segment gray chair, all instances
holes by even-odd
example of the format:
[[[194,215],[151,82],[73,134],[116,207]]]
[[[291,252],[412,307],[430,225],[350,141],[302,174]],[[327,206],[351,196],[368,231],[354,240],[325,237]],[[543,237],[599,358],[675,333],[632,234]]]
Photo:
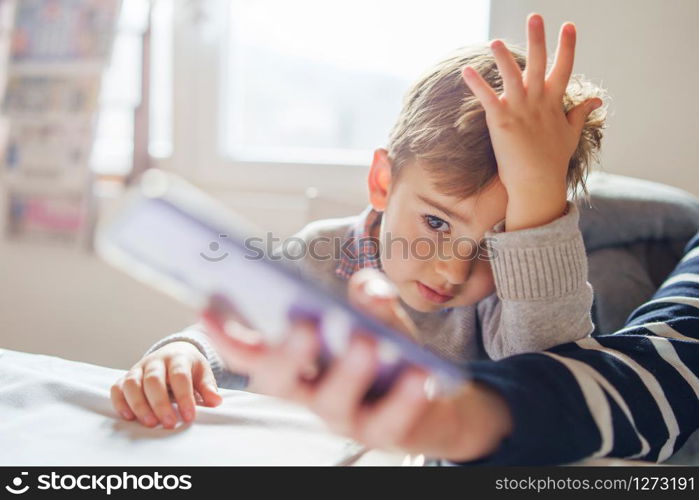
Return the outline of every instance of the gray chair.
[[[578,200],[577,204],[580,211],[580,227],[588,254],[589,280],[594,290],[593,317],[595,328],[593,335],[611,333],[621,328],[632,311],[651,297],[677,263],[687,242],[699,231],[699,199],[685,191],[662,184],[624,176],[595,172],[589,178],[590,201]]]

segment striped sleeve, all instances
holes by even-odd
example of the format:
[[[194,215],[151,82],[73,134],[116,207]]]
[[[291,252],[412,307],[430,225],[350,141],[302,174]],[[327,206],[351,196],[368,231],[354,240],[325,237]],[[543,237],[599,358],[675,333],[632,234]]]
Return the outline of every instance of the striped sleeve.
[[[554,347],[546,351],[513,356],[499,361],[482,361],[471,364],[473,378],[489,385],[502,394],[507,401],[513,416],[514,430],[495,453],[480,460],[461,463],[463,465],[544,465],[568,463],[591,458],[612,457],[662,462],[675,453],[699,427],[699,232],[687,245],[683,259],[651,299],[632,313],[623,329],[613,334],[587,338]]]

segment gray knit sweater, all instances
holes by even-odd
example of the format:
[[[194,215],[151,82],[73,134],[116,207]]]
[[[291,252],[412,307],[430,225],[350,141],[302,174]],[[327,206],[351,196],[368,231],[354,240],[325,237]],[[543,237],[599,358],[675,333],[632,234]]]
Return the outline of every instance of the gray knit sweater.
[[[485,234],[493,250],[491,263],[497,291],[472,306],[448,308],[438,312],[424,313],[402,304],[417,326],[421,342],[428,348],[454,362],[463,362],[479,359],[499,359],[518,353],[538,351],[588,336],[595,329],[590,314],[594,291],[587,280],[588,270],[585,246],[578,225],[580,214],[576,203],[568,202],[568,213],[543,226],[503,233],[505,221],[501,221]],[[187,341],[192,343],[207,357],[220,387],[236,389],[244,386],[245,378],[235,373],[235,367],[227,367],[208,340],[201,324],[195,324],[158,342],[148,350],[146,355],[172,341]],[[308,257],[288,261],[301,273],[306,273],[345,297],[347,281],[337,276],[334,271],[339,261],[332,259],[316,259]],[[315,238],[322,242],[344,237],[357,222],[357,216],[314,221],[295,234],[295,238],[308,242]],[[317,251],[333,255],[332,249],[323,249],[322,244],[315,247]]]

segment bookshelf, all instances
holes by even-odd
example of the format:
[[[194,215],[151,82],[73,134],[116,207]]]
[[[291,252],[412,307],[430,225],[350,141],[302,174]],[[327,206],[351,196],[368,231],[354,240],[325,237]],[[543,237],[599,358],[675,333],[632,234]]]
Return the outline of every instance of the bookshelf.
[[[109,61],[120,8],[121,0],[0,0],[0,67],[3,71],[3,96],[0,129],[2,145],[2,167],[0,177],[0,228],[7,239],[47,243],[86,249],[90,249],[97,205],[93,193],[93,175],[90,168],[90,159],[99,107],[99,96],[103,75]]]

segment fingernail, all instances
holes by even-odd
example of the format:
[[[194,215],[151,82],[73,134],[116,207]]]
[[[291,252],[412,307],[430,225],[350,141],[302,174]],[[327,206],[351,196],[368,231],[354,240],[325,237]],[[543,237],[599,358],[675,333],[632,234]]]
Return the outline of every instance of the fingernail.
[[[192,410],[187,409],[189,410],[184,410],[182,413],[183,418],[187,421],[191,421],[193,419],[194,415],[192,411]]]
[[[133,417],[131,413],[125,410],[124,410],[120,412],[123,418],[127,420],[131,420]]]
[[[153,416],[147,416],[143,418],[145,425],[150,426],[154,425],[158,422],[157,421]]]
[[[163,423],[165,427],[171,427],[175,425],[175,422],[173,418],[169,416],[167,416],[163,418]]]
[[[440,395],[441,389],[439,381],[434,375],[428,376],[423,385],[423,392],[425,396],[428,400],[432,400],[439,395]]]

